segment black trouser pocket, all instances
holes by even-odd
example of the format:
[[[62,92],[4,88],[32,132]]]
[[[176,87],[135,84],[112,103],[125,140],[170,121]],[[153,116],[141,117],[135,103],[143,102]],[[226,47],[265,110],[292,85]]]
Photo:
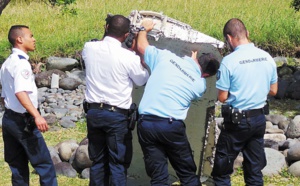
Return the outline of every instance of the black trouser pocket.
[[[234,152],[233,152],[231,144],[232,144],[231,141],[230,137],[227,135],[226,131],[222,131],[219,137],[218,142],[216,146],[216,152],[215,156],[214,165],[212,173],[212,176],[221,176],[225,175],[230,174],[233,172],[233,165],[235,158]]]
[[[233,164],[232,159],[229,155],[221,153],[216,153],[214,164],[213,170],[212,172],[212,176],[218,176],[222,175],[231,174],[233,171]]]

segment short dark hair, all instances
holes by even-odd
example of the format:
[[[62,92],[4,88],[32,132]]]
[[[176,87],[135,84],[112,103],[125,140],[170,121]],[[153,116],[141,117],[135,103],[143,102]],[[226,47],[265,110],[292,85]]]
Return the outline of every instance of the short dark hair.
[[[16,42],[17,37],[22,36],[23,36],[23,34],[22,29],[25,28],[29,29],[29,27],[25,25],[15,25],[11,26],[11,27],[8,34],[8,39],[10,43],[14,46],[15,44],[15,40]]]
[[[247,30],[244,24],[240,19],[236,18],[232,18],[226,23],[223,29],[223,35],[226,39],[227,38],[227,34],[235,38],[241,39],[247,37]]]
[[[220,64],[220,63],[216,57],[211,53],[206,53],[202,55],[198,58],[198,61],[202,69],[202,73],[206,73],[210,75],[208,76],[212,76],[216,74],[219,68]]]
[[[130,20],[127,18],[121,15],[114,15],[108,19],[107,20],[107,26],[108,24],[107,33],[105,33],[109,36],[116,37],[120,37],[129,32],[130,28]]]

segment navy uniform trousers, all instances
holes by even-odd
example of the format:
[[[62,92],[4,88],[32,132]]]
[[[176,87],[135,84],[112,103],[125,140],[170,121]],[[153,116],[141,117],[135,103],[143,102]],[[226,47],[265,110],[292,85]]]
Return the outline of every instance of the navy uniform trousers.
[[[32,166],[40,177],[40,185],[45,186],[56,186],[57,182],[55,170],[50,154],[43,137],[39,130],[35,126],[32,131],[26,132],[24,129],[26,125],[24,119],[25,117],[10,110],[6,110],[3,117],[2,124],[3,122],[2,128],[4,147],[5,160],[9,165],[12,172],[12,185],[17,186],[24,186],[29,185],[29,173],[28,160]]]
[[[264,149],[264,137],[266,125],[265,114],[261,114],[256,116],[242,119],[240,124],[224,123],[224,127],[221,131],[217,144],[214,165],[212,173],[213,178],[216,186],[227,186],[231,185],[230,178],[230,174],[233,173],[233,167],[234,161],[241,151],[244,159],[243,164],[244,179],[247,186],[263,186],[263,176],[261,170],[265,167],[266,163],[266,159]]]
[[[90,158],[93,162],[90,171],[90,186],[105,186],[109,185],[118,186],[126,186],[126,171],[130,164],[132,157],[132,135],[131,130],[128,129],[128,116],[124,114],[103,109],[89,109],[86,116],[87,120],[87,124],[89,145],[88,149]]]
[[[146,171],[149,177],[151,177],[151,186],[169,186],[168,162],[168,158],[170,162],[180,180],[181,184],[184,186],[197,186],[201,185],[199,178],[196,174],[197,168],[194,161],[192,151],[188,140],[186,134],[186,128],[184,122],[181,120],[175,120],[166,118],[162,118],[155,116],[146,115],[142,115],[139,120],[137,128],[138,135],[139,141],[144,155],[144,159]]]

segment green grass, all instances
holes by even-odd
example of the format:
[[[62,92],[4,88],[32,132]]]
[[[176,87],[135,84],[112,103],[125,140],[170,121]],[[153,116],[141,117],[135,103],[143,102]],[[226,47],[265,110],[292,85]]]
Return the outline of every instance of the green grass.
[[[74,139],[79,143],[83,139],[86,137],[86,122],[77,122],[75,128],[67,129],[62,128],[58,131],[50,131],[43,133],[43,135],[48,146],[54,146],[60,142],[67,140]],[[299,106],[299,102],[292,100],[272,100],[270,104],[270,114],[281,114],[289,118],[293,118],[300,113],[299,109],[296,108]],[[296,186],[295,183],[300,183],[300,177],[295,177],[289,174],[285,168],[279,176],[268,177],[264,177],[264,181],[266,186]],[[4,160],[3,140],[0,140],[0,168],[2,173],[0,176],[0,186],[7,186],[11,185],[10,179],[11,173],[8,164]],[[58,184],[61,186],[68,186],[72,185],[77,186],[88,185],[89,181],[90,180],[78,178],[69,178],[64,176],[58,175]],[[231,178],[233,186],[244,186],[243,173],[242,168],[238,170]],[[30,185],[39,185],[39,180],[38,175],[34,174],[30,174]],[[2,132],[0,127],[0,139],[2,139]],[[32,167],[29,168],[33,171]]]
[[[269,186],[297,186],[300,180],[299,178],[293,176],[287,172],[287,169],[284,169],[281,173],[280,175],[271,177],[264,177],[264,185]],[[239,168],[234,175],[233,174],[231,178],[232,184],[234,186],[243,186],[245,185],[243,177],[243,172],[241,168]]]
[[[11,25],[18,24],[24,24],[29,26],[33,33],[37,41],[37,48],[35,52],[30,53],[31,59],[36,62],[53,55],[54,56],[74,56],[77,52],[81,50],[85,42],[93,38],[101,38],[103,34],[104,19],[108,13],[117,14],[128,16],[132,10],[149,10],[161,12],[170,17],[186,23],[190,25],[195,29],[218,39],[223,40],[222,31],[223,27],[227,20],[233,17],[237,17],[244,21],[248,30],[250,31],[250,38],[256,44],[270,51],[275,55],[276,53],[293,56],[295,53],[295,47],[300,47],[300,12],[296,13],[290,6],[290,0],[242,0],[238,1],[234,0],[148,0],[138,0],[134,1],[130,0],[77,0],[77,2],[69,7],[77,9],[77,15],[63,14],[59,8],[52,8],[44,3],[40,0],[13,0],[4,10],[0,18],[0,63],[10,54],[10,46],[7,40],[7,34]],[[76,139],[79,143],[86,135],[85,123],[77,123],[77,127],[73,129],[65,129],[55,132],[47,132],[43,134],[48,145],[52,146],[62,141],[70,139]],[[265,185],[271,184],[280,186],[285,185],[293,185],[300,182],[300,179],[290,176],[284,170],[281,176],[269,178],[265,177]],[[289,104],[296,101],[287,101],[273,102],[273,106],[278,108],[271,113],[283,114],[289,117],[299,114],[299,110]],[[2,169],[0,179],[0,185],[11,185],[10,180],[10,171],[8,165],[4,162],[3,155],[3,140],[0,140],[0,168]],[[80,185],[88,185],[88,180],[58,176],[59,186]],[[238,173],[232,176],[232,185],[244,185],[241,170]],[[38,176],[31,173],[31,185],[38,185]],[[2,133],[0,130],[0,138],[2,138]]]
[[[270,111],[270,114],[274,114],[283,115],[290,119],[293,119],[295,116],[300,115],[300,102],[296,100],[289,99],[275,100],[277,99],[270,101],[270,108],[277,108]]]
[[[250,32],[250,38],[258,45],[276,53],[283,53],[287,55],[293,55],[295,47],[300,46],[300,13],[295,13],[290,6],[290,1],[274,0],[266,0],[262,1],[256,0],[242,0],[238,2],[234,0],[225,0],[221,1],[215,0],[153,0],[139,0],[135,1],[127,0],[78,0],[68,8],[75,8],[78,15],[63,14],[58,7],[53,8],[39,0],[13,0],[4,10],[1,16],[0,23],[0,61],[6,58],[10,52],[10,46],[7,40],[7,33],[11,25],[16,24],[24,24],[30,26],[37,41],[37,47],[36,51],[30,54],[33,61],[38,61],[51,55],[60,56],[74,56],[75,52],[81,50],[85,42],[93,38],[101,38],[103,34],[104,19],[108,13],[117,14],[128,16],[132,10],[149,10],[161,12],[168,16],[191,25],[195,29],[219,39],[223,41],[222,30],[224,25],[227,20],[233,17],[237,17],[243,20]]]
[[[86,124],[84,123],[80,122],[76,123],[76,128],[68,129],[64,129],[62,128],[58,131],[50,131],[43,133],[43,135],[48,146],[54,146],[58,144],[58,143],[66,140],[75,139],[78,143],[86,137]],[[0,127],[0,167],[1,171],[0,180],[0,185],[3,186],[10,186],[11,184],[11,173],[10,169],[8,165],[4,160],[4,147],[2,137],[2,130]],[[61,186],[69,186],[74,185],[79,186],[88,185],[89,180],[85,179],[82,179],[78,177],[76,178],[69,178],[64,176],[58,175],[58,185]],[[30,185],[34,186],[39,185],[39,177],[37,174],[31,173],[30,176]],[[30,173],[34,170],[30,165]]]

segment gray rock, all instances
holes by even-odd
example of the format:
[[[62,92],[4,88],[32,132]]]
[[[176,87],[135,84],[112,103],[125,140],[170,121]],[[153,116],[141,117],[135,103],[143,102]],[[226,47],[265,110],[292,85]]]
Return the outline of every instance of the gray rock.
[[[52,108],[58,108],[57,103],[48,103],[48,106]]]
[[[288,162],[297,161],[299,161],[300,159],[300,142],[298,142],[296,143],[290,147],[287,153],[287,158]]]
[[[290,148],[297,143],[299,143],[300,141],[297,139],[290,139],[289,137],[288,141],[289,139],[289,144],[288,148]]]
[[[270,139],[265,139],[264,142],[264,147],[271,148],[275,150],[278,150],[279,149],[279,145],[278,142],[275,141]]]
[[[73,71],[67,72],[66,73],[67,77],[70,77],[75,79],[79,81],[80,83],[81,84],[86,85],[86,83],[85,79],[86,75],[85,71],[80,70],[76,69],[71,70]]]
[[[76,109],[79,107],[74,105],[73,106],[73,101],[69,102],[67,102],[68,104],[66,106],[67,109]]]
[[[84,145],[88,145],[88,138],[86,136],[79,144],[79,146]]]
[[[57,69],[63,71],[70,71],[79,65],[79,63],[76,59],[70,58],[53,57],[49,57],[47,60],[46,65],[46,69],[49,70]]]
[[[266,121],[266,129],[270,129],[274,127],[273,126],[272,122],[268,121]]]
[[[286,92],[286,97],[293,99],[299,100],[300,98],[300,80],[296,80],[298,81],[293,82],[288,88]]]
[[[47,121],[48,125],[52,126],[53,125],[57,122],[57,119],[55,115],[53,114],[49,114],[45,116],[44,117],[46,121]]]
[[[53,125],[55,126],[51,126],[49,130],[50,131],[60,131],[61,128],[57,126]]]
[[[75,152],[75,151],[78,147],[79,146],[76,141],[72,140],[69,140],[65,141],[56,145],[55,147],[56,147],[60,157],[62,160],[63,161],[69,161],[70,157],[71,157],[73,152]]]
[[[59,122],[60,126],[62,126],[64,128],[72,128],[76,127],[76,125],[73,121],[65,119],[64,120],[60,120]]]
[[[77,117],[77,118],[81,118],[84,114],[83,108],[82,107],[79,107],[75,108],[68,109],[70,110],[68,111],[70,116]]]
[[[81,172],[80,177],[84,179],[89,179],[90,173],[90,168],[86,168]]]
[[[60,78],[65,78],[66,76],[66,74],[64,72],[57,69],[53,69],[53,70],[46,71],[39,73],[35,75],[35,81],[38,88],[45,87],[50,88],[52,75],[53,73],[59,75]]]
[[[287,140],[279,142],[278,141],[279,146],[279,150],[282,151],[286,149],[288,149],[295,144],[299,142],[299,140],[295,139],[287,139]]]
[[[277,142],[284,141],[286,140],[286,136],[283,134],[265,134],[264,137],[265,141],[266,139],[270,139]]]
[[[54,110],[50,107],[44,107],[45,114],[46,113],[52,113],[53,111]]]
[[[68,109],[62,108],[56,108],[52,110],[54,111],[53,112],[56,116],[56,117],[60,119],[61,118],[67,114],[68,113]]]
[[[279,77],[283,77],[285,75],[292,75],[293,74],[293,70],[290,66],[286,65],[281,66],[283,67],[278,68],[278,75]]]
[[[289,124],[287,129],[286,132],[286,136],[289,138],[296,138],[300,137],[300,124],[299,120],[297,123],[297,120],[295,121],[296,120],[292,120]]]
[[[290,120],[285,120],[283,121],[279,121],[278,124],[278,128],[283,130],[285,133],[287,129],[290,122]]]
[[[62,162],[58,154],[58,151],[53,147],[48,147],[51,158],[54,165],[58,163]]]
[[[275,98],[281,99],[285,98],[286,93],[288,88],[291,83],[291,81],[289,80],[282,79],[284,80],[279,80],[278,83],[278,90],[276,96],[275,94]]]
[[[89,159],[88,150],[88,145],[83,145],[79,146],[76,150],[75,157],[73,165],[74,167],[74,163],[76,167],[82,170],[83,169],[91,167],[92,163],[93,162]]]
[[[286,158],[287,157],[288,149],[284,149],[286,150],[282,151],[282,153],[285,157]]]
[[[300,121],[300,115],[296,115],[293,120],[294,122],[299,123]]]
[[[62,89],[67,90],[75,90],[80,84],[81,83],[77,80],[73,78],[67,77],[68,78],[64,78],[59,81],[59,85]]]
[[[79,106],[83,103],[83,99],[85,98],[79,98],[74,101],[74,105]]]
[[[274,128],[269,128],[271,129],[266,129],[266,133],[269,134],[284,134],[284,131],[280,129]]]
[[[65,116],[60,119],[62,120],[69,120],[75,122],[79,121],[78,120],[78,118],[73,116]]]
[[[300,81],[300,71],[299,70],[297,71],[293,74],[293,76],[296,81]]]
[[[77,177],[77,173],[75,169],[74,169],[70,163],[66,162],[61,162],[54,165],[55,166],[55,170],[57,175],[62,175],[68,177],[74,178]]]
[[[56,103],[57,102],[57,98],[53,96],[47,96],[45,100],[47,103]]]
[[[238,168],[242,167],[243,159],[242,153],[240,153],[237,157],[234,162],[234,166],[233,167],[235,172]]]
[[[48,90],[50,93],[57,93],[58,89],[57,91],[57,88],[52,88]]]
[[[280,174],[283,168],[287,167],[287,166],[284,155],[279,152],[279,151],[269,148],[265,148],[266,157],[267,161],[267,164],[262,171],[263,175],[266,176],[272,176],[279,175],[279,172]]]
[[[46,87],[41,87],[39,88],[38,89],[38,94],[42,94],[42,95],[49,89]]]
[[[276,125],[279,125],[277,124],[281,121],[286,121],[287,119],[285,116],[281,115],[266,115],[266,120],[271,122]]]
[[[288,172],[294,176],[299,177],[300,177],[300,161],[298,161],[296,162],[289,166],[291,167],[288,168]]]

